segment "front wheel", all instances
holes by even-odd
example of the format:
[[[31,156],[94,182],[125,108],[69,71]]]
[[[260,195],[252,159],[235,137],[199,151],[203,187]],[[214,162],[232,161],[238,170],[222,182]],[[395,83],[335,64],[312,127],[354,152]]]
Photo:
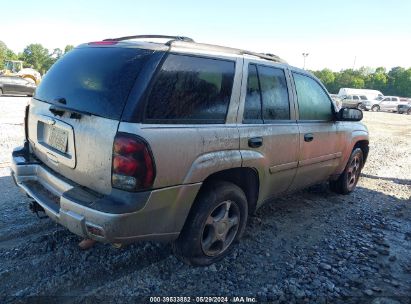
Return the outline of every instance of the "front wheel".
[[[372,106],[371,110],[374,112],[376,112],[380,111],[380,107],[377,105],[373,105],[375,106]]]
[[[411,115],[411,109],[410,107],[407,111],[407,115]]]
[[[206,266],[222,259],[233,249],[233,245],[241,238],[246,226],[248,211],[247,199],[243,191],[237,186],[231,183],[221,181],[211,183],[202,190],[195,202],[179,237],[172,245],[174,253],[179,259],[188,264]]]
[[[337,193],[342,194],[348,194],[352,192],[355,188],[358,182],[363,165],[363,151],[359,148],[355,148],[352,152],[345,169],[338,179],[334,181],[330,181],[330,186],[331,190]]]

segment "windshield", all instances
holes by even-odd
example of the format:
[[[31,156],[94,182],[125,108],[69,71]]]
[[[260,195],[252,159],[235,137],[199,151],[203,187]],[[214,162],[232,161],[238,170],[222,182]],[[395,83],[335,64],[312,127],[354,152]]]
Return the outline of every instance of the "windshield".
[[[146,60],[153,51],[130,48],[105,48],[88,47],[84,48],[77,48],[69,52],[53,65],[46,75],[37,89],[34,97],[39,100],[77,110],[91,113],[95,115],[118,120],[120,117],[129,93],[133,85],[138,74],[142,68]],[[58,99],[62,100],[64,97],[66,104],[58,103]]]

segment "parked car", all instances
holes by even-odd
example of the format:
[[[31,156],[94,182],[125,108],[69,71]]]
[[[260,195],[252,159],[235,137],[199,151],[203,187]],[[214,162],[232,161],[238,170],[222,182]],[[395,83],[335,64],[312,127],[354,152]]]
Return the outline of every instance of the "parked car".
[[[405,104],[402,104],[398,105],[398,112],[399,114],[403,114],[405,113],[409,115],[411,114],[411,104],[407,104],[409,103]]]
[[[357,95],[357,96],[361,95],[366,96],[368,100],[372,100],[376,99],[379,100],[383,98],[384,97],[383,93],[377,90],[367,89],[344,88],[343,88],[340,88],[339,93],[338,91],[338,96],[343,97],[343,96],[352,95]]]
[[[338,110],[342,108],[342,98],[341,98],[336,94],[330,94],[330,96],[334,102],[336,109]]]
[[[22,78],[13,76],[0,76],[0,97],[2,94],[19,95],[26,95],[31,96],[33,95],[36,88],[36,85],[32,82]]]
[[[275,197],[329,180],[331,190],[345,195],[354,190],[368,154],[368,130],[361,122],[362,112],[356,109],[336,110],[325,88],[317,78],[307,71],[290,66],[277,56],[197,43],[185,37],[155,36],[168,39],[166,43],[140,41],[153,36],[132,36],[84,44],[69,52],[55,63],[45,76],[26,110],[26,140],[23,147],[15,149],[12,160],[12,175],[17,185],[33,199],[32,211],[43,211],[51,218],[79,236],[103,242],[121,244],[141,240],[155,240],[172,241],[174,254],[188,264],[208,265],[226,256],[243,234],[249,214]]]
[[[342,105],[343,107],[352,108],[356,108],[362,110],[366,109],[365,104],[369,101],[366,95],[347,95],[343,97],[342,98]]]
[[[367,110],[378,111],[395,112],[398,112],[398,106],[400,105],[404,105],[408,104],[408,102],[403,100],[401,100],[401,98],[397,96],[386,96],[380,101],[375,100],[371,103],[365,105]]]

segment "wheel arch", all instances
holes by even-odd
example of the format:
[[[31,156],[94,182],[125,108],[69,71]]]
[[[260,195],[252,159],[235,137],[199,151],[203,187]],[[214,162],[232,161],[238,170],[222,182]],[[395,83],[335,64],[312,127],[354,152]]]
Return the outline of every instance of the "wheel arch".
[[[253,168],[247,167],[239,167],[219,171],[211,174],[205,179],[197,195],[204,191],[210,183],[218,181],[223,181],[230,182],[236,185],[243,190],[247,198],[249,214],[253,214],[255,212],[259,195],[260,184],[257,170]]]
[[[357,148],[359,148],[362,150],[363,154],[363,167],[368,157],[369,151],[369,140],[363,139],[362,140],[358,140],[354,145],[352,149],[353,150]]]
[[[358,147],[359,149],[360,147],[363,152],[364,156],[363,166],[364,165],[369,153],[369,141],[368,134],[369,133],[364,130],[357,130],[352,133],[351,137],[351,141],[347,143],[347,145],[343,153],[343,157],[340,164],[333,175],[332,175],[331,179],[336,179],[344,170],[346,166],[351,154],[354,149]]]

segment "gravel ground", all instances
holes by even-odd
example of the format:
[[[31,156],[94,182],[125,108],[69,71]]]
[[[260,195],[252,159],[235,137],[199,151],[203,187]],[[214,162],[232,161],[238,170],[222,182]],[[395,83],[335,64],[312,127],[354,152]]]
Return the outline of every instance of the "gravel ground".
[[[259,301],[296,303],[411,303],[411,116],[388,113],[365,113],[364,121],[370,130],[371,144],[370,156],[356,191],[348,196],[337,195],[329,191],[327,185],[319,185],[279,199],[263,207],[249,221],[245,236],[230,256],[220,263],[204,268],[186,266],[172,255],[170,245],[150,242],[133,244],[123,249],[116,249],[110,245],[98,244],[89,251],[80,251],[77,245],[80,239],[48,219],[39,220],[26,208],[29,200],[14,186],[7,167],[12,147],[21,144],[23,136],[23,110],[28,98],[2,97],[0,103],[0,188],[2,193],[0,200],[0,302],[36,301],[73,302],[95,302],[99,300],[118,302],[130,302],[149,301],[149,296],[190,296],[193,303],[197,296],[222,296],[234,301],[234,296],[252,297]]]

